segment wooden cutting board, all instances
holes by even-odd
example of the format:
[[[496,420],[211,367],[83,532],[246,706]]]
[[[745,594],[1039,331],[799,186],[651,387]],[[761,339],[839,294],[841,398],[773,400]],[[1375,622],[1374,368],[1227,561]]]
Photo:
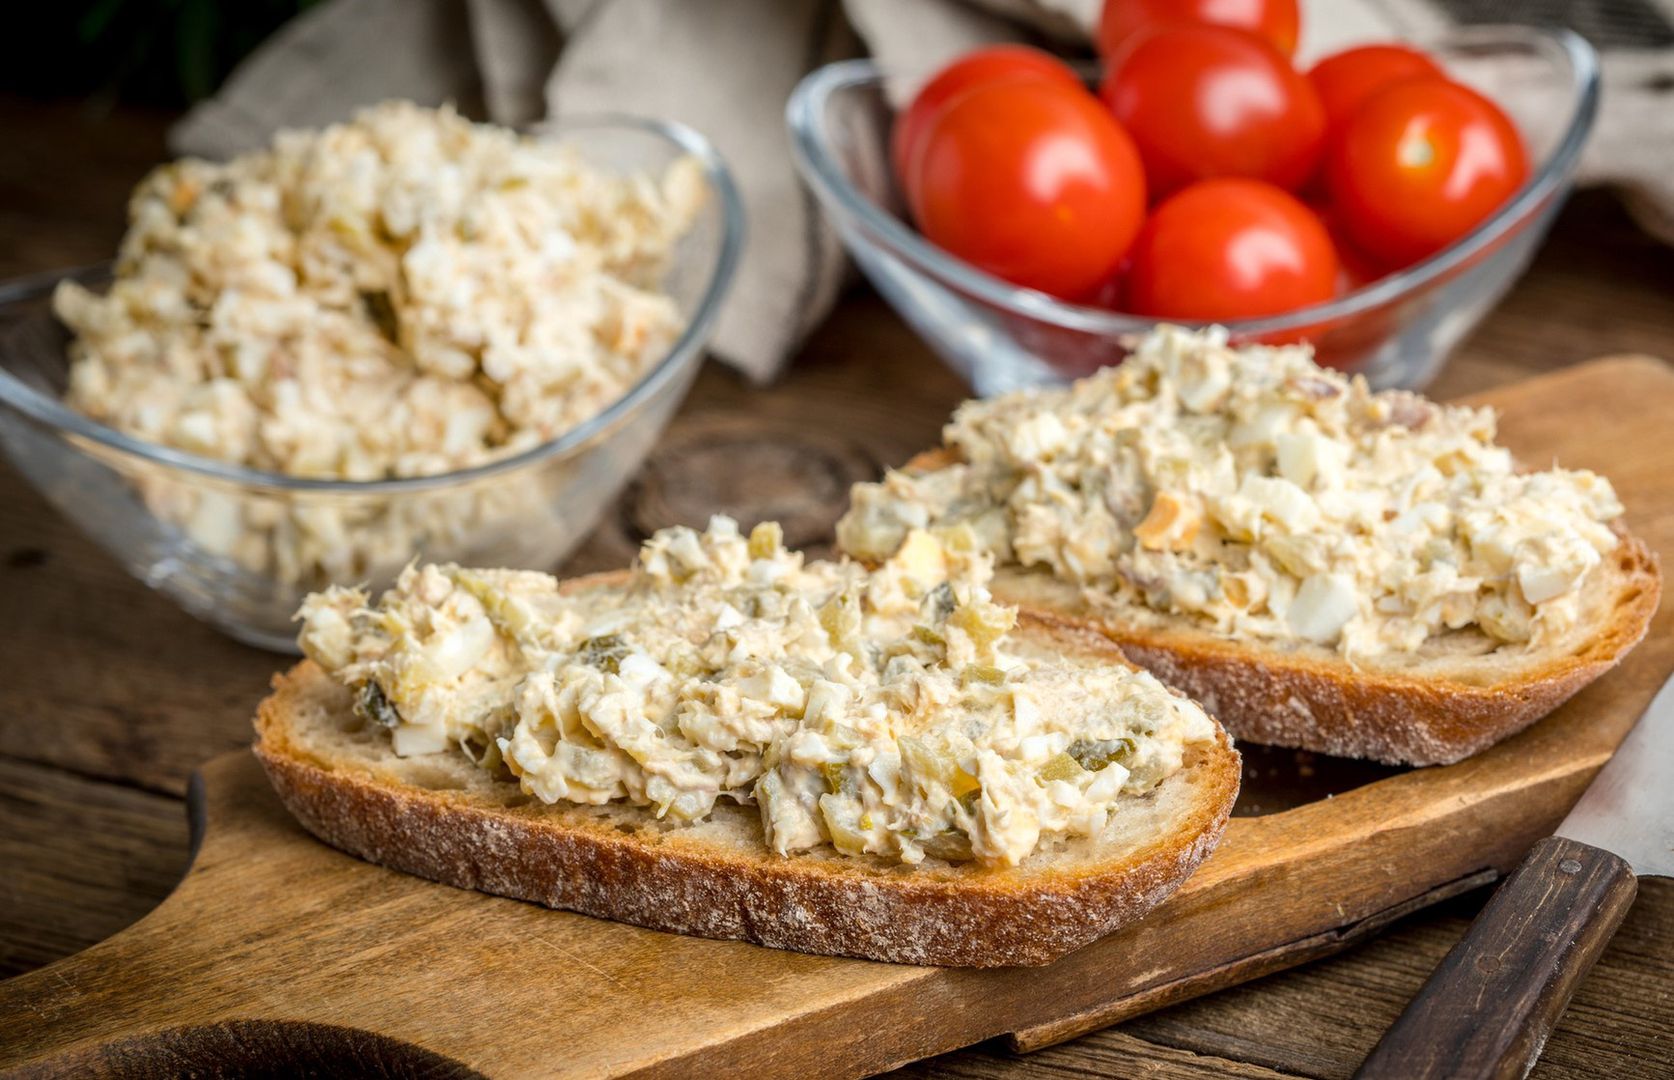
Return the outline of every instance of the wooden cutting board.
[[[668,935],[436,885],[357,861],[310,838],[284,812],[247,752],[210,761],[194,782],[194,862],[176,891],[145,919],[96,947],[0,985],[0,1066],[31,1074],[171,1075],[209,1065],[492,1076],[859,1075],[1003,1034],[1019,1049],[1035,1048],[1172,1002],[1339,950],[1412,909],[1492,879],[1553,827],[1619,742],[1674,664],[1669,610],[1660,612],[1646,641],[1621,667],[1537,726],[1469,761],[1445,768],[1403,771],[1251,749],[1241,810],[1219,849],[1173,898],[1141,922],[1044,968],[981,971],[919,968],[819,957]],[[1604,359],[1496,392],[1503,438],[1525,461],[1594,468],[1610,474],[1628,507],[1631,527],[1657,551],[1674,550],[1673,372],[1658,360]]]

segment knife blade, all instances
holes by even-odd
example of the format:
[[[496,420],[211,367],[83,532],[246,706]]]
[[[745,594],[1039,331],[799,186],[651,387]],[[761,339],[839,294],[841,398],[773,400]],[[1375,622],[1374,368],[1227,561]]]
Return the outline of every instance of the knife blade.
[[[1638,876],[1674,876],[1674,762],[1674,677],[1667,681],[1610,760],[1604,766],[1555,834],[1614,853],[1624,859]]]
[[[1631,906],[1639,875],[1674,876],[1674,759],[1674,679],[1670,677],[1553,835],[1536,843],[1357,1071],[1357,1080],[1465,1080],[1526,1076],[1581,980],[1608,943]]]

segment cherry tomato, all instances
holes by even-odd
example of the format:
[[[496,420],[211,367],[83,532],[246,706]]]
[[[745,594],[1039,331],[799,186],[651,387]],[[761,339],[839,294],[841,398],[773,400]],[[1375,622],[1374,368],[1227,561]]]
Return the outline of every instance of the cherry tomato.
[[[1268,183],[1239,178],[1203,180],[1184,189],[1157,206],[1133,245],[1126,292],[1128,304],[1136,314],[1199,321],[1222,321],[1278,314],[1328,300],[1335,294],[1340,267],[1325,225],[1299,199]]]
[[[1399,329],[1393,305],[1387,303],[1376,308],[1293,326],[1284,331],[1263,333],[1250,338],[1251,343],[1269,345],[1308,343],[1313,347],[1316,362],[1324,366],[1350,371],[1359,369]],[[1321,220],[1331,239],[1339,264],[1335,294],[1340,297],[1356,291],[1385,276],[1386,272],[1380,263],[1361,252],[1343,235],[1336,211],[1328,204],[1308,201],[1304,204]]]
[[[967,53],[940,70],[918,93],[897,120],[892,131],[891,154],[897,176],[904,181],[909,169],[910,156],[935,114],[951,101],[974,87],[989,82],[1014,79],[1041,79],[1077,88],[1082,86],[1080,79],[1066,64],[1041,50],[1021,45],[995,45]]]
[[[1211,26],[1182,26],[1139,36],[1114,58],[1100,93],[1139,148],[1153,196],[1162,196],[1196,180],[1219,176],[1241,176],[1265,180],[1290,190],[1298,188],[1313,174],[1322,153],[1325,115],[1313,87],[1270,44],[1246,32]]]
[[[978,86],[947,106],[932,122],[914,156],[905,189],[923,235],[953,254],[1008,281],[1072,300],[1088,293],[1116,269],[1143,220],[1146,199],[1142,166],[1130,140],[1095,98],[1082,91],[1040,81],[1011,81]]]
[[[1441,78],[1401,81],[1376,92],[1361,105],[1332,145],[1326,168],[1327,187],[1347,235],[1365,251],[1391,267],[1409,265],[1439,251],[1477,226],[1517,191],[1528,174],[1527,155],[1515,126],[1496,105],[1472,90]]]
[[[1363,252],[1347,234],[1338,229],[1328,229],[1332,237],[1341,267],[1339,292],[1344,294],[1356,291],[1387,276],[1390,272],[1381,261]]]
[[[1345,294],[1355,291],[1387,275],[1388,271],[1381,261],[1360,250],[1347,234],[1342,222],[1342,216],[1335,206],[1327,202],[1304,199],[1304,204],[1325,226],[1339,260],[1338,294]]]
[[[1111,57],[1137,32],[1155,27],[1185,23],[1216,25],[1249,31],[1267,40],[1287,58],[1293,54],[1299,37],[1300,17],[1296,0],[1105,0],[1095,39],[1102,56]]]
[[[1341,130],[1355,110],[1376,91],[1388,85],[1410,78],[1428,76],[1443,77],[1443,72],[1426,54],[1407,46],[1395,44],[1380,44],[1357,47],[1333,54],[1319,61],[1308,73],[1307,77],[1317,92],[1325,112],[1328,128],[1333,133]]]

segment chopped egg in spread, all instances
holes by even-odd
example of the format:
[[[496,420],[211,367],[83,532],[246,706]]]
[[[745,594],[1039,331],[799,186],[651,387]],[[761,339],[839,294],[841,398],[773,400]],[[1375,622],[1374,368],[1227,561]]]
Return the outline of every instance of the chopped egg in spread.
[[[843,854],[1016,865],[1049,838],[1100,835],[1122,799],[1142,795],[1180,769],[1190,744],[1214,741],[1216,726],[1201,709],[1146,674],[1117,665],[1073,664],[1015,652],[1015,610],[995,603],[986,590],[991,560],[958,534],[912,533],[876,571],[853,562],[810,562],[783,547],[779,526],[766,522],[743,536],[733,521],[717,516],[703,533],[678,526],[651,537],[626,581],[562,591],[554,577],[532,572],[415,565],[375,604],[361,591],[336,587],[307,599],[299,642],[309,657],[356,693],[361,715],[389,727],[397,754],[463,753],[547,803],[628,801],[674,821],[703,820],[721,798],[758,807],[768,848],[784,855],[829,844]]]
[[[111,287],[102,296],[68,280],[54,294],[55,313],[73,333],[67,404],[130,436],[233,464],[305,478],[362,481],[433,475],[487,463],[543,444],[598,413],[632,387],[678,338],[683,321],[675,302],[659,285],[677,241],[690,230],[707,195],[699,162],[683,158],[659,175],[621,175],[591,167],[570,147],[408,103],[390,102],[318,131],[281,131],[267,148],[219,164],[190,158],[157,168],[136,188]],[[186,500],[176,491],[159,507],[211,549],[292,581],[323,565],[327,578],[345,570],[342,529],[317,528],[317,521],[238,520],[241,510],[208,492]],[[406,522],[407,550],[426,523]]]
[[[1352,658],[1416,651],[1434,636],[1473,627],[1500,643],[1537,643],[1572,628],[1580,618],[1581,583],[1619,542],[1610,524],[1623,510],[1607,480],[1588,471],[1518,472],[1509,452],[1496,444],[1492,409],[1439,405],[1403,391],[1371,392],[1363,380],[1318,367],[1305,347],[1231,347],[1219,328],[1195,333],[1165,325],[1145,337],[1125,362],[1061,389],[1021,392],[961,406],[943,434],[961,461],[931,471],[893,470],[879,483],[857,485],[837,536],[847,554],[870,560],[886,558],[917,530],[961,529],[1003,563],[1042,568],[1079,586],[1094,606],[1131,605],[1190,619],[1215,633],[1318,644]]]

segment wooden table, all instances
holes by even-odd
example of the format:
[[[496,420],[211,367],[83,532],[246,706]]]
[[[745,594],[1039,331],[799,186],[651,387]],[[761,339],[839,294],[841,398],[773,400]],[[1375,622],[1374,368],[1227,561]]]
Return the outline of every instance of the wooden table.
[[[168,892],[188,858],[183,792],[195,764],[249,740],[249,714],[279,659],[232,643],[148,591],[59,517],[9,468],[0,467],[0,977],[25,971],[98,941],[138,918]],[[754,390],[717,365],[706,370],[667,437],[620,504],[567,569],[581,571],[620,565],[644,533],[674,521],[697,522],[712,511],[783,518],[791,542],[815,545],[838,514],[848,484],[929,444],[963,389],[876,297],[858,290],[846,299],[778,384]],[[1209,1076],[1346,1077],[1460,933],[1485,896],[1477,892],[1405,920],[1379,939],[1341,956],[1168,1009],[1023,1058],[981,1046],[911,1066],[902,1075],[929,1077]],[[1595,355],[1633,351],[1674,357],[1674,254],[1640,234],[1610,196],[1589,192],[1571,203],[1533,270],[1467,343],[1433,390],[1442,397],[1479,390]],[[125,111],[94,118],[75,108],[0,100],[9,153],[0,159],[0,277],[104,259],[120,234],[125,193],[145,168],[161,157],[164,116]],[[1582,988],[1535,1071],[1536,1078],[1665,1075],[1674,1050],[1674,883],[1650,879],[1614,944]]]

